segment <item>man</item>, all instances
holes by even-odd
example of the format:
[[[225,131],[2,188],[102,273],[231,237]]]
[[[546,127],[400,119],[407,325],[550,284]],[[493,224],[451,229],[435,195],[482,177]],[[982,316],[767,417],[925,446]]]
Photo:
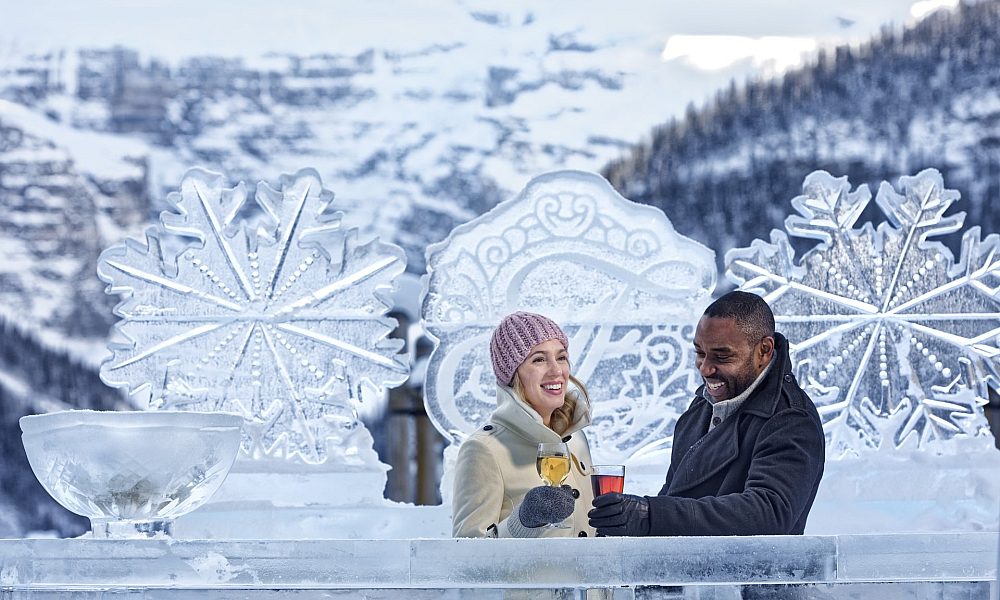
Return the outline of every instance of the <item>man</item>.
[[[600,535],[638,536],[802,534],[823,472],[825,457],[824,431],[815,405],[797,383],[791,371],[787,340],[774,330],[774,316],[766,302],[756,295],[735,290],[719,298],[706,309],[695,330],[696,365],[704,380],[689,408],[680,416],[675,427],[671,460],[664,485],[657,496],[606,494],[595,498],[589,519]]]

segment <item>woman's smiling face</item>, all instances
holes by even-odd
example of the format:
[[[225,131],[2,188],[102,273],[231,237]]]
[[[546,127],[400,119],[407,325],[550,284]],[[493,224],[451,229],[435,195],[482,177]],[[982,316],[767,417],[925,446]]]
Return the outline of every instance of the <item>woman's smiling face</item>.
[[[569,380],[570,372],[568,352],[559,340],[552,339],[533,346],[529,352],[527,357],[517,369],[516,375],[524,392],[524,399],[542,418],[544,423],[548,425],[552,413],[564,404],[567,384]]]

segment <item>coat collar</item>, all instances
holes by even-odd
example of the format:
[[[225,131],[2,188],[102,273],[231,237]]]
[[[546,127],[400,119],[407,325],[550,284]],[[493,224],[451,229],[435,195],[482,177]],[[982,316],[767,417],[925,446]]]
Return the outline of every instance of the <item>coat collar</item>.
[[[752,395],[748,398],[743,407],[744,411],[753,414],[764,417],[770,417],[776,412],[780,400],[782,387],[785,375],[791,372],[791,364],[787,339],[780,333],[775,332],[775,349],[770,371]]]
[[[532,441],[560,441],[564,437],[582,429],[591,423],[591,406],[583,394],[577,394],[577,402],[570,427],[561,436],[544,424],[540,415],[517,395],[511,387],[497,384],[497,408],[491,416],[491,421],[504,426],[520,436]]]

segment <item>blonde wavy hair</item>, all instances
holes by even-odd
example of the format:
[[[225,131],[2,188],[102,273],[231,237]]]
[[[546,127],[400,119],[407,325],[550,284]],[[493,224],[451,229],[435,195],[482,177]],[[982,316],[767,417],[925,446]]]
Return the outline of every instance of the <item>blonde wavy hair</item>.
[[[574,376],[570,375],[569,380],[573,385],[575,389],[568,390],[565,396],[564,404],[553,412],[550,418],[549,428],[561,435],[568,429],[572,422],[573,417],[580,393],[586,400],[589,405],[589,395],[583,383]],[[516,372],[512,384],[513,390],[522,401],[528,404],[523,386]]]

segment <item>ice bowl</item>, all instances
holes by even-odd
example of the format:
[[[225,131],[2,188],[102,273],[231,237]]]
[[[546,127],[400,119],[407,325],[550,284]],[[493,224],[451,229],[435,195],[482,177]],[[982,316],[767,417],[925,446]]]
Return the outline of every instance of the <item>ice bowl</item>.
[[[210,498],[224,481],[239,451],[243,419],[239,415],[213,412],[68,410],[23,417],[19,420],[24,448],[33,473],[49,494],[64,507],[91,520],[93,536],[100,538],[140,538],[172,535],[173,519],[197,508]]]

